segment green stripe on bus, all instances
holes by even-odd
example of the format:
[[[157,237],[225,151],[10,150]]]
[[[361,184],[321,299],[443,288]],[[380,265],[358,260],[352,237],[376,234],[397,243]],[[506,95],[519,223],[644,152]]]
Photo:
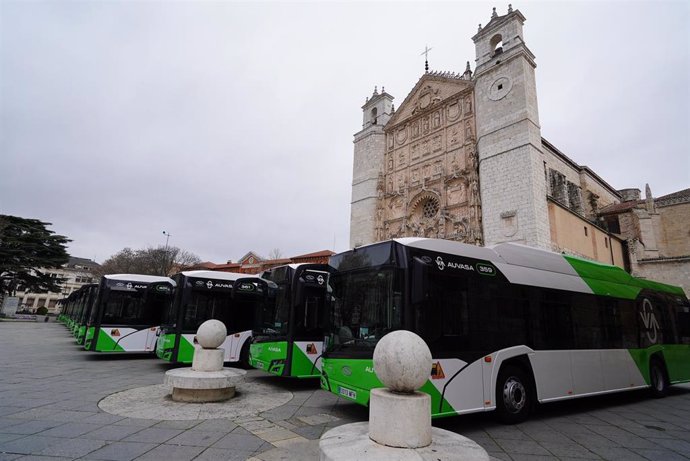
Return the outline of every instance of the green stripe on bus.
[[[651,356],[657,352],[661,352],[667,371],[670,383],[686,382],[690,380],[690,368],[688,365],[690,362],[690,345],[676,344],[664,344],[662,345],[656,345],[643,349],[630,349],[629,352],[645,380],[646,385],[650,383],[649,367]]]
[[[587,260],[568,255],[563,255],[578,274],[592,290],[595,294],[599,295],[615,297],[626,299],[636,299],[639,293],[643,289],[647,289],[669,293],[676,295],[684,295],[682,288],[657,282],[637,278],[632,276],[620,267]]]
[[[184,336],[180,335],[180,341],[178,351],[177,362],[184,363],[192,363],[194,354],[194,345],[187,340]]]
[[[102,330],[104,329],[99,329],[98,337],[95,349],[96,351],[107,352],[125,352],[125,349],[118,344],[108,335]]]
[[[327,372],[328,378],[342,385],[345,389],[356,390],[357,394],[355,399],[351,399],[362,405],[368,405],[370,392],[371,389],[384,387],[373,371],[373,359],[328,359],[323,365]],[[418,390],[431,395],[431,412],[433,418],[457,415],[456,411],[442,395],[430,379]],[[342,396],[338,384],[331,383],[331,392]],[[347,385],[352,382],[352,386]]]
[[[315,367],[313,362],[305,355],[304,351],[300,349],[296,343],[293,343],[292,358],[292,362],[290,372],[290,376],[294,377],[303,378],[320,377],[320,371]]]
[[[250,365],[254,367],[276,375],[282,375],[284,368],[284,364],[287,357],[288,344],[287,341],[276,341],[274,342],[266,342],[252,343],[250,346]]]

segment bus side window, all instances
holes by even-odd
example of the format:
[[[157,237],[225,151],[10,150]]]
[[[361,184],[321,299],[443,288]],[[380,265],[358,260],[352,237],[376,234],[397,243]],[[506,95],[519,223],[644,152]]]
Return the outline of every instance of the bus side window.
[[[428,344],[433,354],[446,354],[452,351],[460,351],[467,348],[469,335],[467,280],[464,276],[454,276],[426,271],[423,280],[418,288],[423,295],[417,297],[415,306],[417,326],[421,336]]]
[[[558,350],[574,348],[572,317],[569,294],[555,290],[538,289],[537,300],[538,304],[540,324],[535,339],[536,346],[543,349],[553,349]]]
[[[577,349],[599,349],[603,347],[604,343],[604,335],[601,312],[604,308],[604,306],[599,305],[594,297],[577,293],[573,293],[569,295],[571,300],[572,312],[572,320],[574,327],[574,334],[575,344]]]
[[[622,333],[621,347],[627,349],[639,347],[639,340],[637,320],[637,313],[634,302],[630,300],[618,300],[618,308],[621,324],[621,335]]]
[[[678,303],[676,306],[677,321],[678,337],[679,343],[684,344],[690,344],[690,306]]]

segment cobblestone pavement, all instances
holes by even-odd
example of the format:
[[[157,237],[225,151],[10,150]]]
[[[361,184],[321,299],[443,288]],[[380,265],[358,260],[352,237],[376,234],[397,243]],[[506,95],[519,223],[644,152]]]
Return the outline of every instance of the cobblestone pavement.
[[[273,386],[278,390],[291,392],[294,396],[288,403],[257,415],[236,419],[215,419],[183,421],[128,418],[107,413],[99,409],[98,402],[105,397],[119,391],[162,383],[164,373],[171,365],[143,356],[108,356],[84,352],[61,324],[0,322],[0,460],[185,460],[297,460],[318,459],[318,439],[324,431],[339,425],[368,419],[367,409],[344,401],[319,389],[317,381],[283,380],[253,369],[248,372],[246,380]],[[504,460],[584,460],[588,459],[669,461],[690,459],[690,386],[673,386],[669,398],[653,399],[642,392],[627,393],[542,406],[530,421],[516,426],[505,426],[494,422],[489,414],[477,414],[434,421],[434,425],[469,437],[484,447],[493,458]]]

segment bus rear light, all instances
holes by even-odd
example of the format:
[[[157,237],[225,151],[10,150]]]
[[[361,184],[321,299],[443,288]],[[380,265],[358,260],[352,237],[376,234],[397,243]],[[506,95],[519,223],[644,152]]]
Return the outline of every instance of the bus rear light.
[[[568,395],[572,395],[573,393],[572,389],[571,391],[570,389],[567,393]]]
[[[491,401],[489,400],[488,400],[483,403],[486,405],[491,405]]]
[[[484,359],[485,363],[491,363],[492,361],[492,357],[490,356],[485,356]]]

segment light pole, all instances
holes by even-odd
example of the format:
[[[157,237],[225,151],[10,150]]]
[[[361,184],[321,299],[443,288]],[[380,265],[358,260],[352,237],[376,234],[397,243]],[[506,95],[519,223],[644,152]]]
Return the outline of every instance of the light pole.
[[[166,236],[166,240],[165,249],[167,253],[169,239],[171,236],[171,234],[170,234],[164,230],[161,232]]]
[[[166,241],[164,253],[164,263],[166,267],[162,269],[163,274],[161,275],[167,276],[169,271],[168,270],[168,257],[169,259],[168,246],[169,239],[172,235],[164,230],[162,232],[166,237]]]

